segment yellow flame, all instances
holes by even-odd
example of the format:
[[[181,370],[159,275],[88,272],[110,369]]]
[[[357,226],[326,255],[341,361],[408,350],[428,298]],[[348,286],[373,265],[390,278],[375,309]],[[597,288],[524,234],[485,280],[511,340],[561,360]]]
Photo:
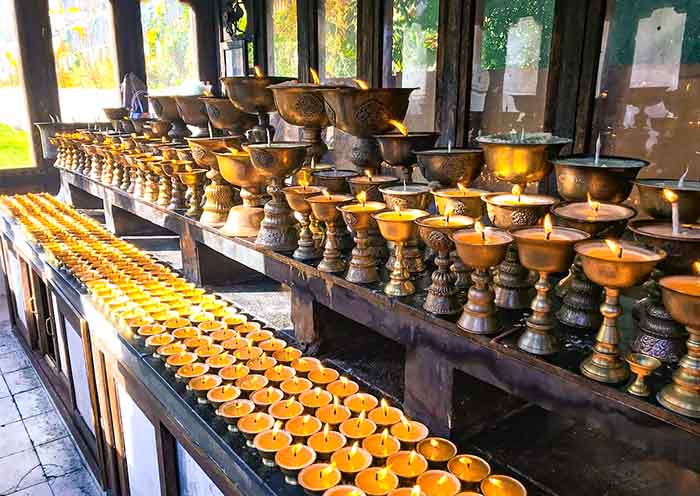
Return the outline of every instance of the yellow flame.
[[[482,241],[485,241],[485,232],[483,224],[478,220],[476,220],[474,224],[474,228],[475,232],[481,235]]]
[[[257,412],[254,418],[254,423],[257,423],[260,419],[262,415],[262,412]]]
[[[469,458],[464,456],[463,456],[459,458],[459,462],[463,464],[468,464],[469,462]]]
[[[460,191],[460,192],[464,193],[468,191],[468,187],[462,183],[458,181],[457,186]]]
[[[334,471],[335,467],[335,463],[332,462],[331,464],[321,470],[321,472],[322,476],[331,474]]]
[[[587,192],[587,200],[590,207],[593,211],[597,213],[600,207],[600,202],[596,201],[593,200],[589,192],[588,194]]]
[[[364,421],[366,415],[365,410],[362,410],[359,416],[358,415],[357,425],[360,426]]]
[[[441,478],[437,481],[437,485],[440,486],[444,484],[447,480],[449,475],[445,474],[444,475],[440,477]]]
[[[332,195],[327,188],[323,188],[322,190],[322,194],[327,198],[329,199],[333,196]]]
[[[381,436],[381,444],[383,445],[386,441],[388,438],[389,433],[388,429],[385,428],[382,433]]]
[[[373,174],[371,170],[370,169],[366,169],[365,168],[364,173],[368,178],[370,182],[371,182],[373,178]]]
[[[306,426],[305,425],[310,421],[310,415],[306,414],[308,415],[304,415],[302,419],[302,425]]]
[[[418,485],[416,485],[411,489],[410,496],[420,496],[421,494],[421,487]]]
[[[387,466],[376,472],[376,480],[380,481],[384,479],[387,475],[389,469]]]
[[[668,189],[663,189],[662,194],[664,198],[667,202],[672,203],[672,204],[677,202],[679,198],[677,194],[672,190]]]
[[[444,217],[445,215],[445,220],[446,224],[449,224],[450,216],[454,213],[455,209],[455,207],[454,206],[450,204],[445,208],[445,212]]]
[[[295,401],[295,396],[291,396],[285,403],[285,408],[291,408]]]
[[[322,84],[321,83],[319,76],[317,72],[314,68],[309,68],[309,70],[312,80],[313,84],[318,85]]]
[[[367,196],[366,191],[362,191],[356,195],[356,198],[359,203],[363,206],[366,204]]]
[[[512,195],[517,197],[517,201],[520,202],[521,197],[522,193],[522,187],[519,185],[517,184],[513,186],[511,193]]]
[[[361,90],[367,90],[369,87],[368,83],[363,80],[359,79],[353,79],[353,80]]]
[[[341,376],[339,380],[340,380],[341,384],[343,384],[344,388],[348,383],[348,379],[344,376]]]
[[[400,121],[393,119],[391,119],[387,121],[390,124],[398,130],[403,136],[407,136],[408,134],[408,128]]]
[[[410,423],[408,419],[403,415],[402,415],[400,420],[404,427],[408,430],[410,430]]]
[[[267,390],[267,393],[268,401],[274,392],[274,387],[270,386]]]
[[[550,214],[546,214],[544,220],[543,224],[545,236],[546,239],[550,239],[550,238],[553,228],[552,220]]]
[[[303,444],[299,443],[296,443],[292,448],[292,454],[293,456],[297,456],[299,452],[303,449]]]
[[[319,399],[321,393],[321,389],[318,387],[317,386],[314,390],[315,398],[318,399]]]
[[[622,246],[620,244],[613,240],[609,239],[605,239],[604,241],[607,246],[611,251],[612,253],[616,254],[618,258],[622,258],[623,250]]]
[[[304,170],[300,171],[298,178],[298,183],[304,188],[308,187],[310,184],[310,175],[309,171],[304,169]]]
[[[504,483],[500,480],[495,478],[489,478],[489,483],[499,488],[503,488],[504,487]]]
[[[262,78],[264,77],[264,73],[261,67],[257,65],[255,65],[254,68],[255,77],[258,78]]]
[[[411,465],[415,460],[417,454],[415,450],[412,450],[409,455],[409,460],[408,464]]]
[[[394,210],[396,213],[400,213],[401,211],[401,206],[399,204],[395,204],[394,206]]]
[[[384,399],[382,399],[380,403],[381,405],[381,409],[384,416],[385,416],[388,414],[388,410],[389,406],[386,400]]]
[[[692,269],[695,275],[699,275],[700,277],[700,260],[696,261],[692,264]]]
[[[358,442],[354,442],[349,452],[349,456],[350,458],[354,457],[358,450],[359,449]]]
[[[431,439],[429,442],[430,446],[434,448],[437,448],[439,445],[438,441],[435,439]]]
[[[277,421],[274,425],[272,431],[273,440],[275,438],[276,438],[277,435],[282,426],[282,422],[281,421]]]
[[[325,441],[329,440],[328,439],[330,428],[329,424],[327,423],[326,423],[323,430],[324,440]]]

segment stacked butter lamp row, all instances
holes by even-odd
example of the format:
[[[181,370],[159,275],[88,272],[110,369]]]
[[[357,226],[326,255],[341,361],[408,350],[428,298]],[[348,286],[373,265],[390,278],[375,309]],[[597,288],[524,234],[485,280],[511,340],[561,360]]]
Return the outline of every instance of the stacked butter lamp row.
[[[308,495],[375,495],[452,496],[477,491],[486,496],[527,494],[523,485],[509,476],[493,475],[487,462],[475,455],[459,454],[455,445],[447,439],[430,436],[426,425],[406,417],[402,410],[361,390],[357,383],[302,352],[239,312],[234,306],[185,280],[128,243],[111,235],[99,224],[46,194],[2,197],[1,206],[15,218],[29,238],[36,242],[55,266],[67,270],[88,289],[99,309],[116,325],[150,350],[201,404],[209,404],[228,425],[229,430],[244,437],[247,445],[258,452],[265,465],[279,467],[289,484],[300,484]]]

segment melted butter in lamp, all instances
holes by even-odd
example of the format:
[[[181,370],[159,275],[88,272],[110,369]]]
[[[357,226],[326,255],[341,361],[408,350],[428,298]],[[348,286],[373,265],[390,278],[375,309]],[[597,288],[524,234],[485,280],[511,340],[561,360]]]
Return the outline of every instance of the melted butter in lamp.
[[[390,435],[388,429],[384,429],[381,433],[376,433],[369,436],[363,440],[362,447],[368,451],[375,459],[382,460],[400,451],[400,442],[395,437]]]
[[[262,389],[266,387],[268,383],[268,379],[263,376],[258,374],[249,374],[235,381],[235,385],[244,393],[251,393]]]
[[[292,347],[287,347],[282,350],[279,350],[273,353],[273,357],[280,363],[288,364],[301,357],[302,353],[299,349]]]
[[[687,295],[696,297],[700,296],[700,277],[696,276],[687,275],[685,276],[673,276],[664,278],[662,286],[671,290]],[[696,270],[696,265],[692,266]],[[694,263],[698,264],[698,262]]]
[[[337,467],[343,474],[348,475],[354,474],[369,467],[372,463],[372,455],[366,450],[360,447],[356,441],[352,446],[347,446],[338,450],[331,455],[331,463]]]
[[[599,203],[597,210],[587,202],[577,202],[563,205],[555,209],[556,213],[561,216],[579,220],[596,221],[600,222],[622,220],[629,218],[633,212],[630,208],[623,205],[604,203]]]
[[[271,331],[265,330],[258,330],[250,333],[246,336],[249,339],[256,345],[265,341],[272,339],[274,335]]]
[[[240,390],[236,387],[232,385],[228,384],[227,385],[219,386],[212,389],[207,393],[207,400],[214,404],[219,404],[228,402],[232,401],[236,399],[240,396]]]
[[[224,380],[229,382],[233,382],[245,377],[249,374],[249,369],[245,365],[241,364],[230,365],[219,370],[219,374]]]
[[[256,346],[249,345],[247,346],[238,348],[234,352],[234,357],[238,360],[245,361],[254,359],[262,356],[263,352],[260,348]]]
[[[282,350],[286,347],[286,341],[276,338],[271,338],[260,343],[259,346],[264,352],[272,354],[277,351]]]
[[[332,465],[320,463],[311,465],[305,468],[299,473],[298,480],[300,485],[308,492],[315,493],[319,493],[339,484],[341,477],[340,471]]]
[[[345,446],[347,442],[347,438],[342,434],[336,431],[330,430],[329,424],[326,424],[321,432],[319,432],[310,436],[307,441],[307,445],[316,451],[321,456],[327,456]]]
[[[294,471],[300,470],[314,463],[316,459],[316,454],[314,450],[307,446],[302,444],[297,444],[280,449],[275,456],[275,463],[283,469]]]
[[[418,476],[417,483],[421,488],[424,493],[428,496],[454,496],[461,490],[461,483],[456,477],[448,472],[437,470],[430,470]]]
[[[430,462],[439,463],[443,463],[447,462],[457,454],[457,448],[452,442],[446,439],[437,437],[430,437],[421,441],[417,446],[417,451],[425,457]]]
[[[223,353],[224,349],[221,345],[213,344],[206,344],[208,345],[201,346],[195,349],[195,353],[199,358],[206,359]]]
[[[252,401],[244,399],[236,399],[222,404],[217,410],[217,414],[222,417],[233,420],[235,419],[239,419],[253,412],[254,408]]]
[[[378,220],[398,222],[412,222],[416,220],[416,219],[425,215],[425,211],[415,210],[404,210],[400,211],[382,212],[375,215]]]
[[[311,357],[300,357],[291,362],[291,366],[297,371],[297,375],[304,376],[309,372],[313,370],[322,366],[319,360]]]
[[[197,361],[197,354],[190,352],[183,351],[176,354],[171,355],[167,358],[166,363],[169,367],[179,367],[184,365],[193,363]]]
[[[233,365],[236,359],[227,352],[223,352],[223,353],[207,358],[205,363],[211,367],[211,368],[220,369]]]
[[[350,409],[354,413],[360,414],[363,411],[369,411],[375,408],[379,403],[376,397],[367,393],[357,393],[347,397],[344,401],[344,405]]]
[[[473,220],[471,217],[458,215],[445,215],[443,216],[433,216],[423,220],[421,222],[431,227],[435,227],[466,228],[473,225]]]
[[[166,358],[170,356],[185,352],[186,348],[183,343],[178,342],[168,344],[161,346],[156,350],[156,354],[163,358]]]
[[[327,385],[326,389],[333,395],[343,399],[358,392],[359,390],[359,385],[354,381],[350,380],[345,377],[341,377],[337,380]]]
[[[527,492],[524,486],[520,482],[513,478],[503,475],[491,475],[482,481],[480,487],[481,491],[484,496],[526,496]]]
[[[263,353],[260,357],[249,360],[246,364],[251,371],[258,373],[263,373],[269,369],[275,366],[277,362],[275,359]]]
[[[388,467],[374,467],[363,470],[355,476],[355,484],[369,496],[384,496],[395,489],[399,484],[399,480],[397,476],[390,471]]]
[[[381,399],[380,406],[371,410],[367,417],[380,427],[389,426],[399,423],[404,413],[399,409],[395,407],[389,406],[385,399]]]
[[[279,364],[270,368],[265,371],[265,375],[271,382],[276,384],[281,383],[295,376],[296,372],[293,368],[283,365]],[[297,393],[291,393],[294,394],[299,394]]]
[[[292,396],[290,398],[278,401],[269,406],[268,413],[276,419],[281,420],[288,420],[302,414],[304,409],[303,405]]]
[[[290,395],[297,395],[305,391],[312,389],[313,385],[308,379],[304,378],[297,377],[293,377],[284,381],[280,384],[280,388],[285,394]]]
[[[326,385],[338,379],[340,374],[334,369],[328,368],[322,366],[313,370],[308,373],[308,377],[313,383],[321,385]]]
[[[217,330],[209,334],[209,338],[210,336],[214,342],[219,343],[223,342],[230,339],[234,338],[237,336],[235,332],[226,328]]]
[[[185,339],[183,343],[188,349],[192,350],[196,350],[197,348],[212,344],[212,339],[207,336],[201,336],[199,337],[193,337]]]
[[[295,439],[306,438],[322,430],[322,422],[316,417],[309,415],[303,415],[292,418],[285,423],[285,430],[291,434]]]
[[[318,408],[315,413],[316,417],[322,422],[335,426],[347,420],[351,417],[351,411],[346,407],[340,404],[337,396],[333,398],[333,403]]]
[[[390,492],[388,496],[427,496],[418,485],[411,487],[404,487],[396,489]],[[459,493],[465,496],[482,496],[477,493]]]
[[[250,399],[254,402],[258,409],[262,410],[268,408],[272,404],[276,402],[281,400],[284,396],[281,390],[271,386],[258,390],[251,394]]]
[[[261,325],[256,322],[246,322],[235,327],[234,330],[241,335],[246,335],[252,332],[257,331],[261,329]]]
[[[464,482],[471,484],[480,482],[490,475],[491,469],[489,464],[480,457],[472,455],[460,455],[452,458],[448,463],[448,470],[459,479]]]
[[[401,442],[409,445],[420,441],[426,438],[429,432],[425,425],[417,421],[409,420],[404,417],[399,423],[393,425],[390,430],[391,434],[401,441]]]
[[[174,330],[172,333],[175,338],[180,340],[189,338],[194,337],[198,337],[201,335],[201,331],[197,327],[189,326],[185,326]]]
[[[238,336],[231,338],[224,341],[221,344],[225,349],[231,351],[235,351],[241,348],[243,348],[253,345],[250,341],[245,338]]]
[[[201,376],[191,379],[188,384],[189,388],[194,391],[201,392],[210,391],[220,385],[222,380],[219,376],[210,374],[206,374]]]
[[[155,348],[172,343],[176,339],[172,335],[164,333],[163,334],[159,334],[147,337],[145,341],[145,345],[151,348]]]
[[[262,454],[264,458],[272,458],[278,451],[291,445],[292,441],[291,435],[280,428],[278,423],[276,423],[271,430],[268,430],[257,434],[253,441],[255,448]]]
[[[388,457],[386,464],[391,467],[392,471],[401,478],[404,479],[410,480],[414,479],[427,470],[428,464],[426,459],[415,451],[401,451]]]
[[[357,418],[352,418],[340,424],[339,431],[350,439],[362,440],[372,434],[376,431],[376,424],[365,417],[365,413],[363,410]]]
[[[299,400],[307,410],[313,410],[329,404],[333,401],[333,397],[328,391],[324,390],[319,387],[316,387],[312,389],[304,392],[299,395]]]
[[[250,413],[240,418],[237,423],[237,427],[242,433],[250,435],[255,435],[261,432],[271,429],[276,421],[269,415],[262,412],[258,412],[256,413]]]
[[[225,324],[230,328],[234,328],[239,325],[243,324],[247,322],[247,316],[240,314],[231,314],[224,316],[222,320],[224,324]]]
[[[200,363],[192,363],[181,366],[176,372],[176,376],[181,379],[192,379],[203,375],[207,373],[209,369],[207,365]]]
[[[646,261],[659,260],[659,255],[655,252],[640,246],[625,242],[617,242],[605,239],[603,243],[589,242],[591,243],[583,243],[576,245],[576,251],[582,255],[601,260],[617,262],[641,262]]]
[[[357,487],[353,485],[340,485],[329,489],[323,493],[323,496],[368,496],[362,490]]]

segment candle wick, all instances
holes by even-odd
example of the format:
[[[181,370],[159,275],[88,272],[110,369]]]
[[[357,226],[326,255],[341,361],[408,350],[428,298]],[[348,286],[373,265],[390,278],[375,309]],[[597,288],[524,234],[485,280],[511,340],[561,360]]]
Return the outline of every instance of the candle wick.
[[[551,230],[549,233],[548,231],[545,235],[545,239],[548,240],[549,240],[551,235]]]
[[[621,246],[618,252],[618,258],[620,258],[621,259],[623,255],[623,249]]]

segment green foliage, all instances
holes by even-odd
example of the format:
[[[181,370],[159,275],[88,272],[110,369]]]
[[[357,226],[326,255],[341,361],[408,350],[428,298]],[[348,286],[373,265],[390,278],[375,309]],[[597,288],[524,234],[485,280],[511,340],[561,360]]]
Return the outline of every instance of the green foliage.
[[[397,74],[403,72],[405,66],[425,65],[425,69],[435,66],[437,58],[439,6],[439,0],[394,0],[393,5],[392,59],[392,73]],[[413,47],[418,45],[420,38],[427,51],[427,59],[423,61],[411,61],[411,53],[403,53],[403,48],[405,44]],[[414,39],[406,39],[410,36]]]
[[[485,0],[481,56],[481,65],[483,70],[500,70],[505,69],[508,34],[510,27],[522,18],[532,16],[542,27],[542,35],[540,48],[539,67],[543,68],[548,65],[551,40],[555,0]],[[522,67],[528,67],[535,61],[522,61]]]
[[[33,162],[30,153],[30,146],[28,133],[23,130],[18,130],[6,124],[0,124],[0,170],[27,167],[31,167]]]
[[[297,49],[298,45],[297,30],[297,4],[296,0],[285,0],[281,2],[278,0],[269,5],[271,10],[273,36],[272,45],[275,75],[297,77],[298,73],[298,53]]]
[[[356,76],[357,68],[357,0],[325,0],[322,18],[319,19],[319,26],[325,26],[324,35],[324,57],[325,63],[324,76],[331,78],[352,78]]]

